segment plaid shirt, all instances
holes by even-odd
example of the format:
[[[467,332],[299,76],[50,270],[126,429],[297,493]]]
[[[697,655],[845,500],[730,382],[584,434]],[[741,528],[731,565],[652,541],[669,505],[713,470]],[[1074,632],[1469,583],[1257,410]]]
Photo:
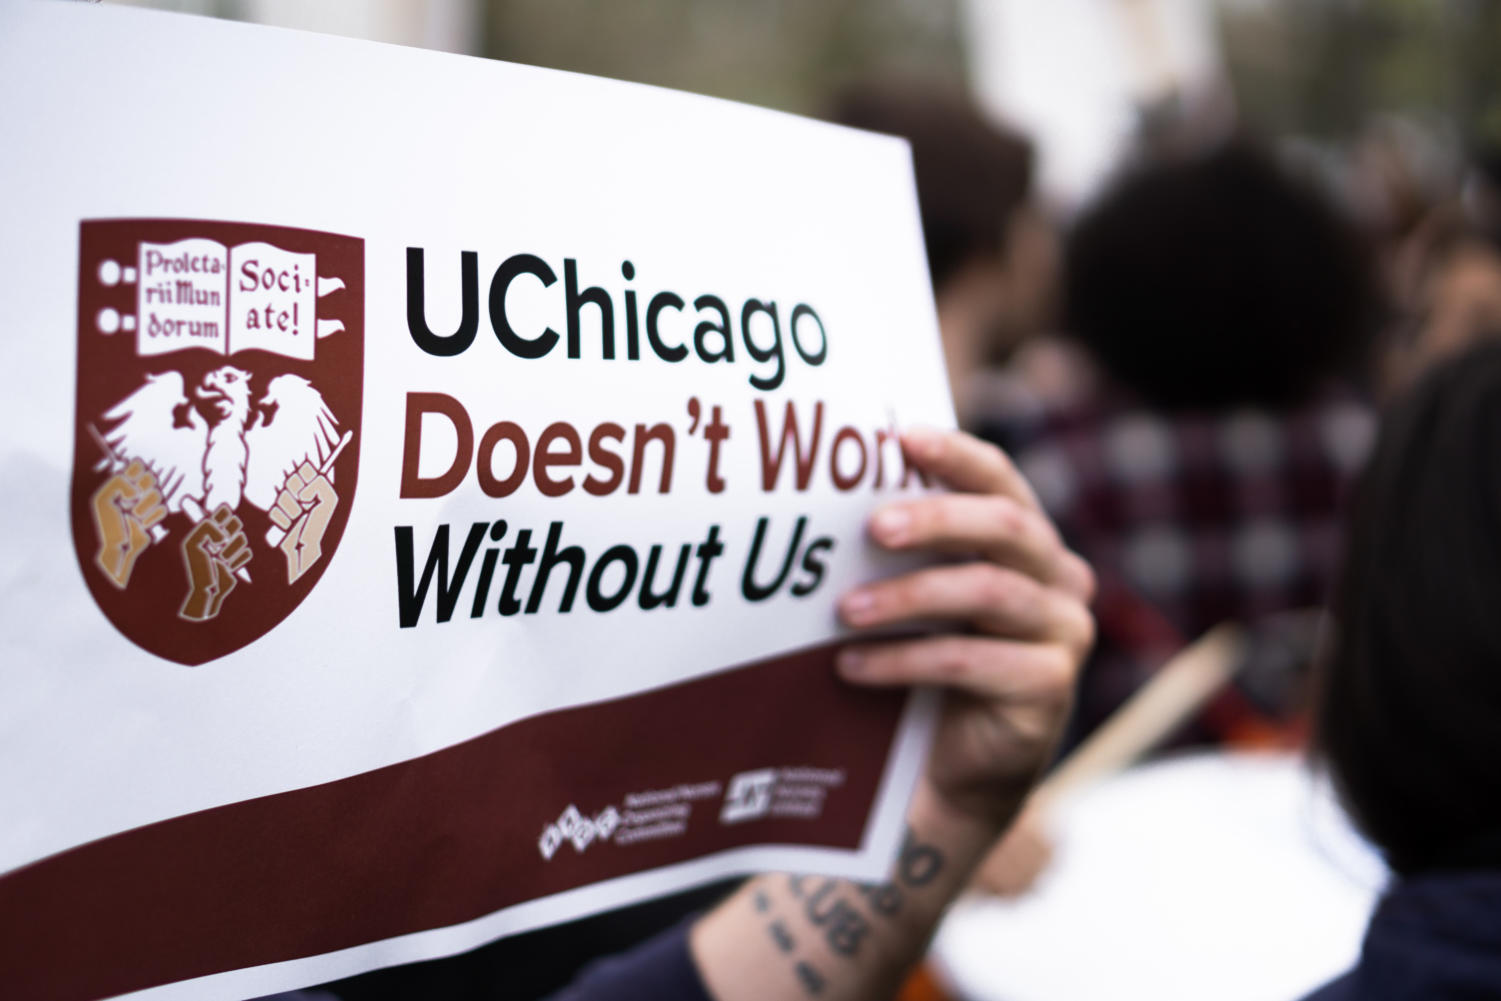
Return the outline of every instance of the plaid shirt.
[[[1257,622],[1270,614],[1324,604],[1337,565],[1343,498],[1371,443],[1375,424],[1372,411],[1349,392],[1329,391],[1302,408],[1282,413],[1248,409],[1217,413],[1158,414],[1115,394],[1070,410],[1047,410],[985,430],[1015,457],[1069,544],[1094,566],[1102,584],[1095,610],[1099,626],[1098,647],[1081,683],[1075,729],[1086,734],[1123,703],[1178,649],[1221,621]],[[1248,724],[1289,725],[1302,705],[1301,680],[1264,677],[1253,671],[1242,676],[1242,692],[1218,703],[1185,738],[1192,742],[1226,740]]]

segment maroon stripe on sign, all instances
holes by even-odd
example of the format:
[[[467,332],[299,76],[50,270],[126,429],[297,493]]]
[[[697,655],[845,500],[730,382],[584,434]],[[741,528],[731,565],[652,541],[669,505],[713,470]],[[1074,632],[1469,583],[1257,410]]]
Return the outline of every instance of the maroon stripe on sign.
[[[827,645],[638,695],[531,717],[429,755],[338,781],[177,817],[80,846],[0,877],[0,995],[12,1001],[86,1001],[205,975],[313,955],[469,920],[543,895],[745,844],[788,843],[857,848],[886,762],[905,695],[843,686],[832,671],[835,645]],[[722,794],[694,801],[686,836],[589,845],[582,853],[566,842],[548,862],[537,848],[540,834],[571,803],[591,817],[631,793],[728,780],[742,770],[787,766],[841,769],[845,781],[829,791],[821,821],[772,816],[729,826],[718,823]]]

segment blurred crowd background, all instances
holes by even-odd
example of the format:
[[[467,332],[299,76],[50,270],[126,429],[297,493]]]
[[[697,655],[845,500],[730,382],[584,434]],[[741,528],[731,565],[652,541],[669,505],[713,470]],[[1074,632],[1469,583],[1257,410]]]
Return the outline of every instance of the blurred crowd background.
[[[1056,0],[1043,4],[1013,0],[500,0],[110,0],[448,50],[677,88],[813,115],[824,114],[831,94],[854,81],[893,76],[968,90],[988,113],[1027,132],[1041,153],[1044,189],[1066,203],[1088,196],[1136,133],[1167,104],[1222,103],[1221,112],[1238,115],[1365,189],[1385,147],[1398,144],[1413,158],[1414,182],[1431,194],[1454,176],[1465,143],[1501,141],[1501,10],[1486,0]]]
[[[1486,0],[212,0],[137,0],[142,5],[373,38],[701,92],[904,136],[911,142],[944,349],[960,423],[1006,447],[1024,469],[1067,540],[1100,571],[1099,646],[1084,674],[1074,726],[1056,775],[981,877],[982,898],[962,906],[939,937],[930,974],[909,991],[1014,1001],[1051,998],[1293,997],[1350,964],[1384,874],[1382,859],[1360,847],[1299,761],[1315,709],[1311,667],[1341,554],[1347,503],[1384,407],[1429,368],[1501,332],[1501,4]],[[461,997],[502,975],[522,996],[557,985],[588,956],[624,946],[711,898],[703,895],[502,943],[468,964],[346,982],[340,997],[430,996]],[[1198,756],[1176,771],[1159,756],[1188,750]],[[1099,958],[1094,965],[1067,962],[1080,949]]]

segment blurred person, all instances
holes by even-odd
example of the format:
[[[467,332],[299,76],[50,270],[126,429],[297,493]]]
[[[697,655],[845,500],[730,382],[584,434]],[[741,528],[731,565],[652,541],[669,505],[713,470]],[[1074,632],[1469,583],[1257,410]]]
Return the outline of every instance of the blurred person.
[[[1404,320],[1389,335],[1382,361],[1382,381],[1385,392],[1398,393],[1423,371],[1481,339],[1501,336],[1501,151],[1475,153],[1474,166],[1460,198],[1435,208],[1403,243],[1392,276]]]
[[[1474,227],[1450,215],[1434,223],[1438,233],[1424,233],[1403,292],[1407,307],[1406,327],[1395,334],[1383,360],[1383,388],[1388,392],[1401,392],[1419,373],[1481,340],[1501,337],[1501,247]]]
[[[1362,126],[1345,163],[1341,189],[1356,218],[1385,255],[1403,244],[1439,206],[1454,195],[1464,166],[1447,132],[1434,122],[1413,116],[1387,114],[1374,116]]]
[[[1268,156],[1241,140],[1186,159],[1143,165],[1125,175],[1081,215],[1068,238],[1064,261],[1064,326],[1099,370],[1099,392],[1080,404],[1043,413],[1026,425],[985,429],[1017,456],[1067,540],[1097,567],[1102,579],[1100,648],[1084,676],[1076,729],[1086,733],[1118,707],[1177,648],[1224,620],[1253,622],[1274,613],[1322,604],[1333,574],[1342,491],[1364,456],[1373,420],[1355,385],[1375,326],[1377,294],[1369,256],[1355,232],[1320,194],[1286,175]],[[1210,744],[1231,738],[1238,722],[1288,722],[1297,693],[1273,686],[1198,722],[1185,741]]]
[[[1330,655],[1321,666],[1314,748],[1353,820],[1383,853],[1395,877],[1371,919],[1360,960],[1352,972],[1314,995],[1309,1001],[1470,1001],[1501,998],[1501,673],[1496,670],[1501,649],[1501,487],[1501,343],[1484,343],[1441,364],[1386,416],[1370,465],[1361,478],[1332,616]]]
[[[1321,605],[1333,578],[1343,495],[1368,446],[1374,418],[1356,387],[1376,323],[1378,298],[1372,262],[1356,231],[1323,196],[1284,173],[1270,157],[1241,139],[1200,152],[1135,166],[1079,217],[1065,245],[1062,310],[1065,328],[1098,372],[1094,396],[979,431],[1014,453],[1069,543],[1097,568],[1099,643],[1083,674],[1069,743],[1078,743],[1128,700],[1178,650],[1222,621],[1256,625],[1274,614]],[[1305,676],[1285,656],[1247,665],[1236,684],[1171,738],[1176,745],[1295,743],[1306,716]],[[1009,895],[1026,889],[1048,857],[1039,818],[1028,815],[983,869],[982,886]]]
[[[1030,199],[1036,155],[1029,141],[988,120],[968,96],[953,90],[907,81],[882,79],[849,86],[833,100],[830,118],[840,124],[904,138],[911,146],[919,208],[950,386],[961,425],[972,424],[984,405],[984,371],[1049,318],[1056,304],[1058,241],[1046,213]]]

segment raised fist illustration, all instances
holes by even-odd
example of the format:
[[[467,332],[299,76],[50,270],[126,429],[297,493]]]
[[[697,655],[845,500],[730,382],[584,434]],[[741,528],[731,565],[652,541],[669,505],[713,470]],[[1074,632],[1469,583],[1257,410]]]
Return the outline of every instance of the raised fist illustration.
[[[190,590],[179,612],[180,617],[193,621],[203,621],[217,617],[226,597],[235,586],[235,572],[249,562],[253,556],[241,522],[227,505],[221,503],[212,514],[196,525],[184,540],[182,550],[187,569]]]
[[[151,542],[150,529],[159,523],[167,514],[155,477],[139,460],[134,460],[121,472],[111,477],[92,496],[92,509],[99,545],[95,562],[117,588],[126,588],[138,558]]]
[[[321,558],[321,542],[332,515],[338,504],[338,495],[330,481],[308,462],[304,461],[288,478],[268,514],[273,524],[285,534],[277,544],[287,559],[288,584],[293,583]]]

